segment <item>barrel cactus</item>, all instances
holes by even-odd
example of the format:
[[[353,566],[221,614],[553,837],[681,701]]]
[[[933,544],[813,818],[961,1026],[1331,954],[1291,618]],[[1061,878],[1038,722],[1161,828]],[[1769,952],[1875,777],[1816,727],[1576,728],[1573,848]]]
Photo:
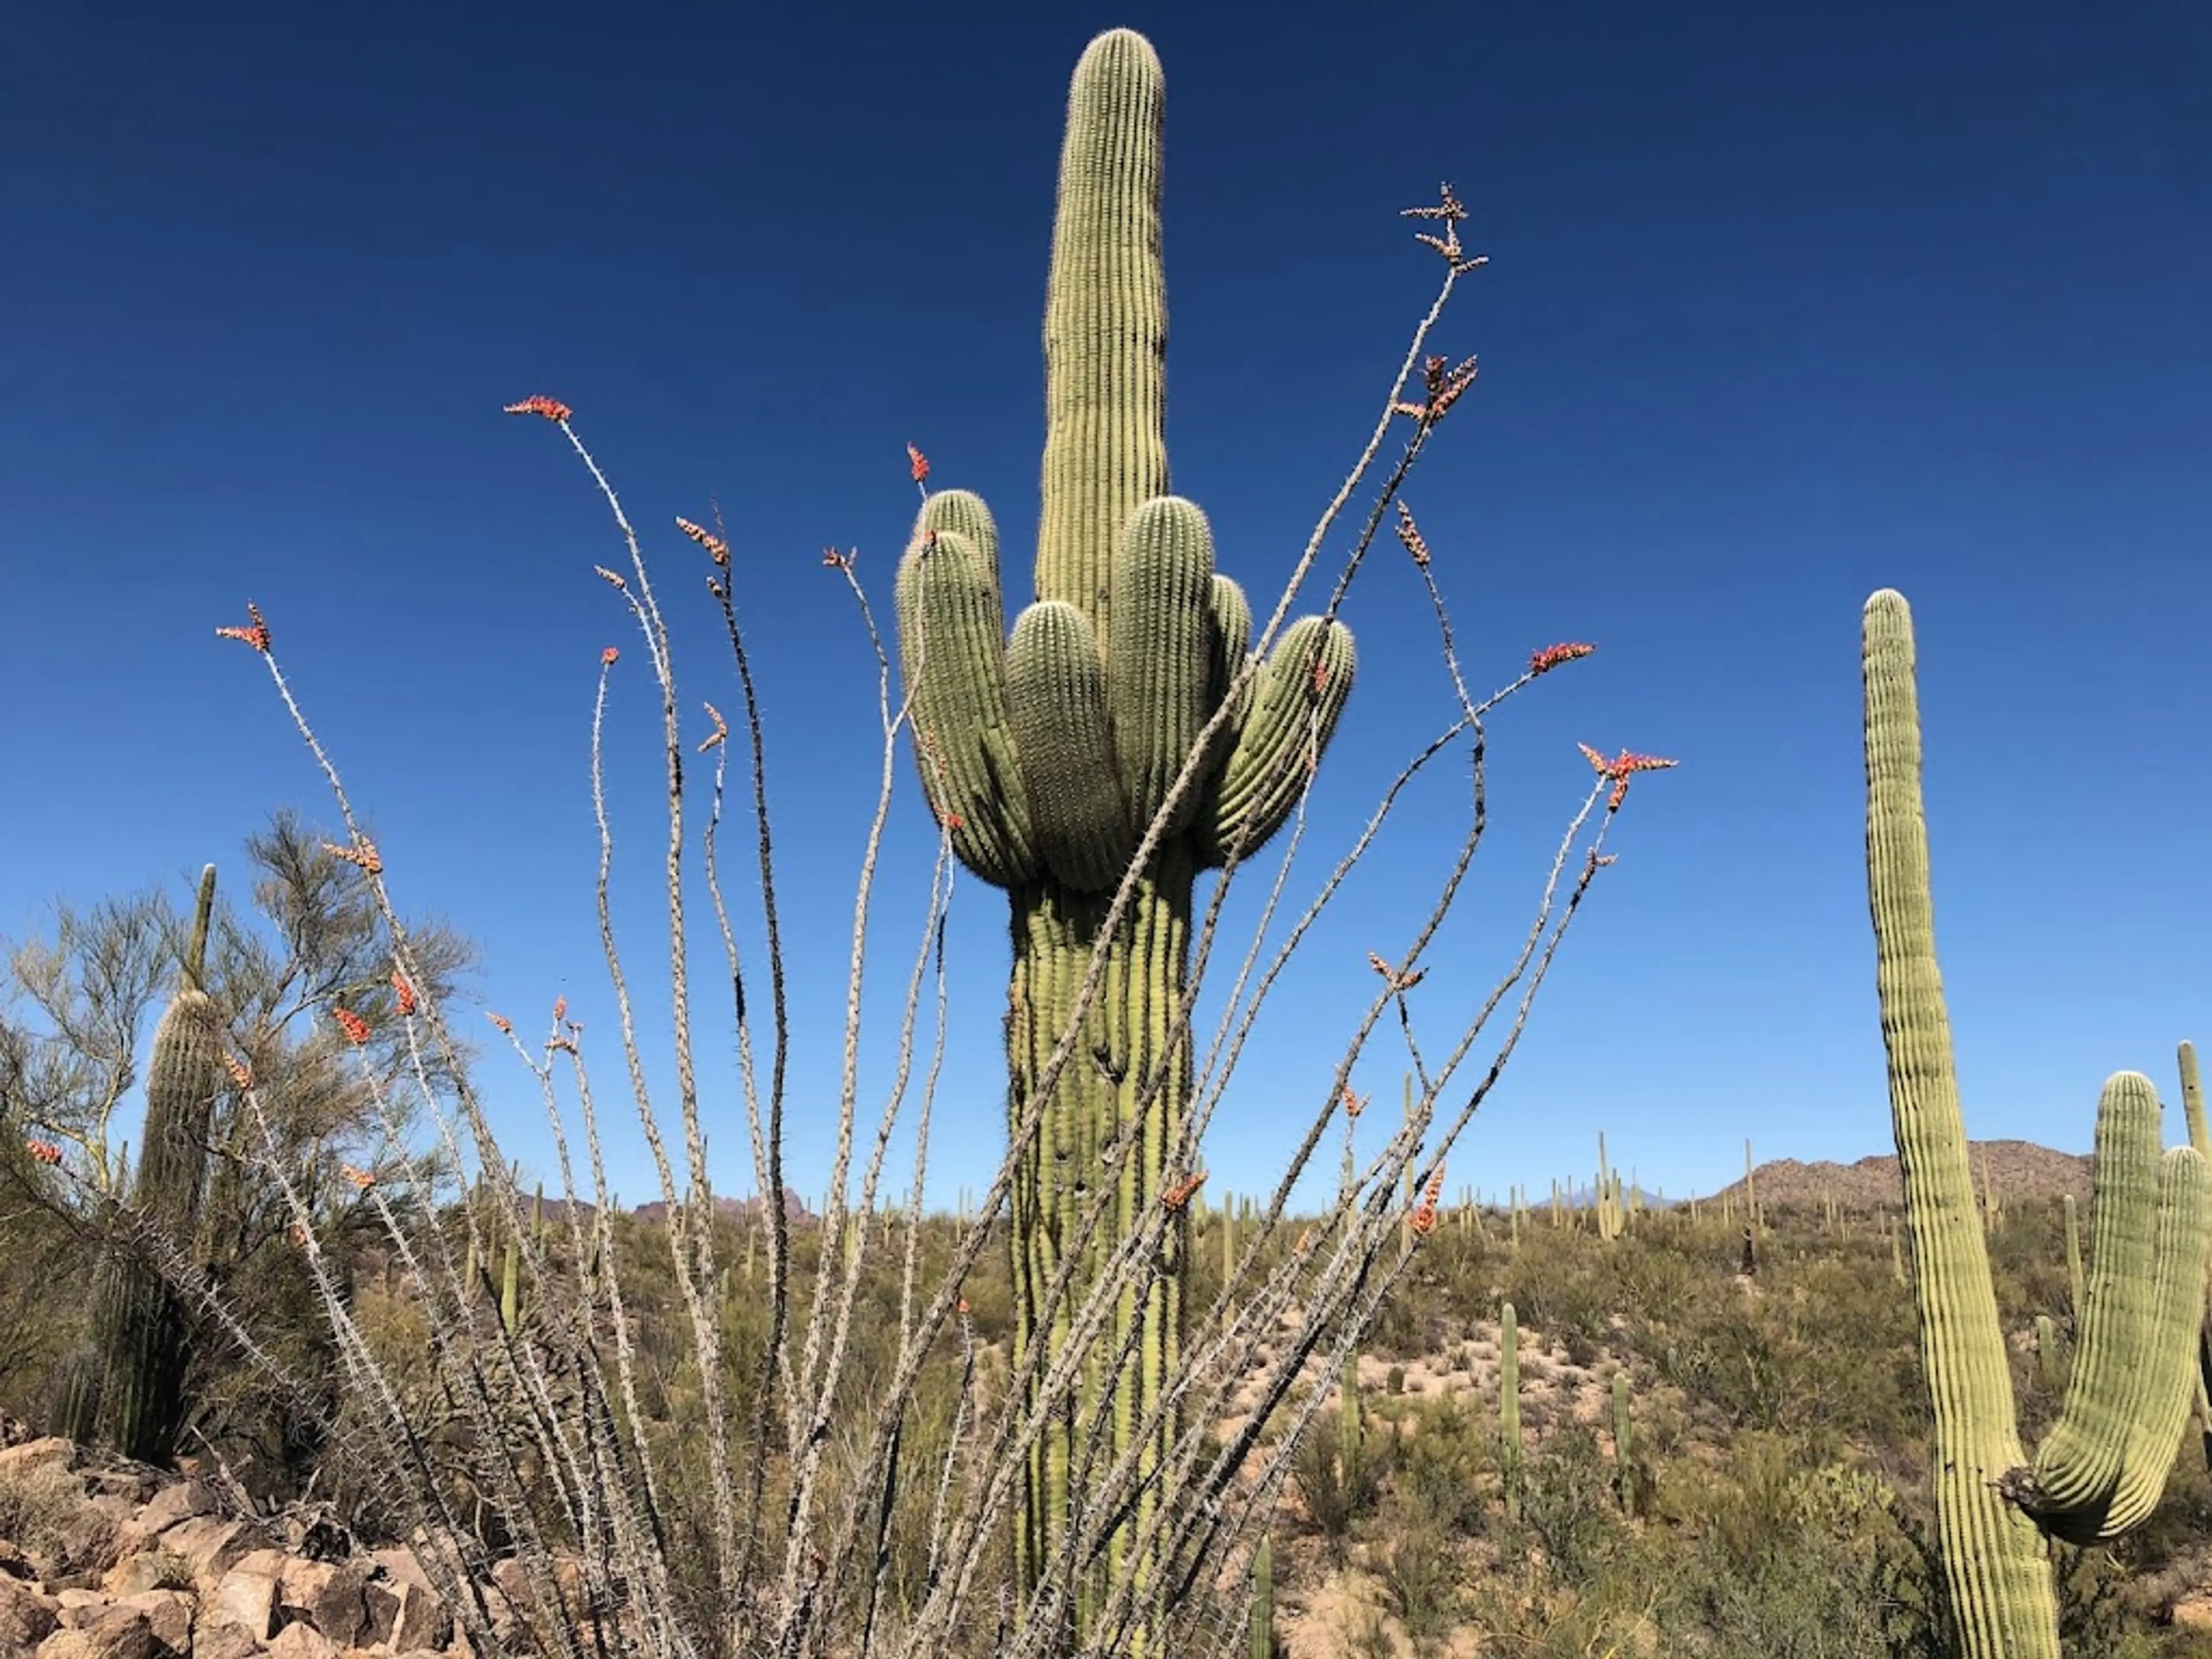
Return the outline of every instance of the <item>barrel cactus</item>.
[[[1893,1126],[1903,1171],[1923,1365],[1935,1413],[1934,1482],[1943,1569],[1961,1653],[1972,1659],[2057,1659],[2057,1623],[2044,1534],[2081,1544],[2108,1540],[2142,1522],[2157,1502],[2179,1446],[2191,1395],[2212,1213],[2212,1166],[2191,1146],[2160,1152],[2160,1103],[2147,1077],[2123,1071],[2105,1084],[2097,1121],[2092,1257],[2075,1362],[2059,1423],[2028,1461],[2016,1428],[2011,1372],[1972,1188],[1946,1009],[1935,951],[1911,617],[1901,595],[1884,590],[1867,603],[1863,636],[1868,870]]]
[[[965,867],[1009,895],[1014,953],[1006,1025],[1012,1128],[1041,1109],[1040,1131],[1021,1146],[1011,1200],[1018,1352],[1064,1352],[1073,1312],[1098,1282],[1108,1259],[1174,1188],[1194,1081],[1190,1043],[1172,1038],[1189,988],[1194,890],[1199,877],[1260,848],[1293,810],[1343,709],[1355,667],[1352,635],[1334,619],[1299,620],[1250,673],[1251,609],[1237,583],[1216,571],[1210,524],[1196,504],[1170,494],[1164,422],[1165,313],[1160,211],[1163,75],[1151,45],[1120,29],[1091,41],[1074,71],[1068,101],[1044,329],[1047,419],[1034,592],[1007,635],[999,530],[983,501],[959,489],[927,495],[896,576],[896,615],[915,745],[927,804]],[[1158,1514],[1158,1480],[1177,1426],[1172,1412],[1144,1432],[1177,1362],[1187,1214],[1175,1213],[1167,1238],[1085,1363],[1074,1412],[1057,1413],[1030,1461],[1018,1526],[1018,1567],[1032,1589],[1069,1535],[1071,1485],[1095,1447],[1094,1480],[1133,1448],[1143,1488],[1075,1590],[1074,1621],[1083,1628],[1107,1583],[1131,1578],[1145,1607],[1161,1575],[1135,1541]],[[1048,1061],[1068,1030],[1118,888],[1133,873],[1133,890],[1105,943],[1105,968],[1067,1062],[1046,1088]],[[1048,1322],[1039,1312],[1102,1184],[1113,1196]]]

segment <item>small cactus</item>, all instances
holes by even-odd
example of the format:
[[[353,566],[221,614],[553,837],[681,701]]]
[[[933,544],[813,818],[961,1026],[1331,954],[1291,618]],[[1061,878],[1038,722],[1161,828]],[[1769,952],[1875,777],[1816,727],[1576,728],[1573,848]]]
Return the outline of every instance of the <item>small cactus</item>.
[[[1250,1608],[1249,1644],[1250,1659],[1274,1659],[1275,1644],[1273,1626],[1273,1584],[1271,1538],[1263,1536],[1254,1556],[1254,1581]]]
[[[1514,1305],[1507,1301],[1501,1307],[1499,1391],[1501,1468],[1505,1515],[1510,1520],[1518,1521],[1522,1509],[1522,1466],[1520,1407],[1517,1322]]]

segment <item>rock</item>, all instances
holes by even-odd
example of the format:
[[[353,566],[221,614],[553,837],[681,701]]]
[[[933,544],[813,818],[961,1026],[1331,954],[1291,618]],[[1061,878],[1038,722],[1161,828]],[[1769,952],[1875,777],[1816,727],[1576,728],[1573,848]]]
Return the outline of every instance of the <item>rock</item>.
[[[0,1539],[0,1577],[22,1580],[33,1579],[37,1576],[27,1557],[13,1543]]]
[[[101,1589],[118,1601],[150,1590],[174,1588],[179,1565],[179,1557],[144,1551],[125,1556],[102,1577]]]
[[[237,1564],[262,1544],[261,1537],[245,1523],[207,1516],[195,1516],[165,1529],[157,1538],[157,1547],[184,1559],[199,1585],[208,1586],[222,1579]]]
[[[0,1577],[0,1655],[17,1656],[30,1653],[59,1626],[57,1601],[15,1577]]]
[[[154,1589],[118,1601],[118,1607],[135,1609],[143,1614],[156,1641],[164,1650],[180,1658],[191,1652],[195,1598],[175,1589]]]
[[[390,1578],[412,1584],[425,1590],[434,1589],[431,1581],[415,1553],[410,1549],[394,1547],[378,1549],[371,1553],[370,1559]]]
[[[213,1495],[202,1482],[188,1480],[162,1487],[117,1528],[117,1546],[126,1554],[147,1550],[161,1533],[185,1520],[214,1514],[216,1508]]]
[[[100,1610],[95,1617],[78,1627],[76,1633],[85,1638],[87,1659],[161,1659],[163,1646],[155,1638],[147,1615],[139,1609],[111,1605]]]
[[[84,1588],[65,1588],[56,1592],[55,1598],[60,1624],[64,1628],[79,1628],[88,1623],[94,1616],[111,1606],[111,1598],[103,1592]]]
[[[0,1480],[21,1479],[45,1468],[74,1469],[76,1466],[78,1449],[74,1442],[60,1437],[48,1437],[0,1449]]]
[[[258,1659],[262,1651],[262,1642],[240,1626],[219,1619],[211,1619],[204,1613],[195,1623],[191,1633],[191,1659]]]
[[[395,1652],[444,1647],[453,1630],[451,1614],[433,1591],[420,1584],[402,1579],[386,1582],[368,1582],[362,1586],[362,1621],[353,1639],[362,1644],[387,1648]]]
[[[368,1620],[363,1596],[368,1582],[368,1568],[352,1564],[340,1565],[295,1559],[286,1561],[280,1574],[278,1611],[305,1620],[337,1647],[349,1647],[357,1644]]]
[[[285,1626],[264,1650],[269,1659],[337,1659],[338,1650],[329,1639],[304,1622],[295,1622]]]
[[[257,1642],[265,1641],[272,1633],[283,1558],[271,1549],[251,1552],[224,1574],[202,1604],[202,1620],[232,1624],[246,1631]]]

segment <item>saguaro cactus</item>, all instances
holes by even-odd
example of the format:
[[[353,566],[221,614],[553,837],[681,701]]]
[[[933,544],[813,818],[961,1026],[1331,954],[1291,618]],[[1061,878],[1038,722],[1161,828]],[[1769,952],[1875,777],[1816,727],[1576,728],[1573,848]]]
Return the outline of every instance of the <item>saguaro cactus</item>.
[[[155,1464],[167,1461],[188,1412],[184,1387],[188,1360],[189,1318],[178,1291],[124,1240],[104,1263],[94,1288],[92,1327],[98,1363],[75,1371],[62,1418],[76,1437],[93,1439],[104,1424],[125,1456]],[[206,950],[217,872],[211,864],[202,873],[191,931],[182,957],[180,984],[156,1027],[147,1078],[141,1155],[131,1200],[139,1219],[174,1243],[188,1247],[198,1221],[206,1162],[209,1125],[219,1085],[223,1023],[204,986]]]
[[[1904,1176],[1923,1364],[1935,1412],[1934,1482],[1943,1569],[1963,1653],[1972,1659],[2057,1659],[2057,1632],[2051,1577],[2038,1528],[2075,1543],[2108,1540],[2141,1521],[2155,1504],[2177,1449],[2191,1392],[2190,1371],[2203,1305],[2212,1169],[2189,1146],[2160,1154],[2160,1103],[2147,1077],[2120,1072],[2104,1085],[2097,1125],[2092,1264],[2077,1356],[2060,1422],[2028,1463],[2017,1432],[2011,1376],[1969,1168],[1947,1014],[1935,952],[1911,617],[1902,596],[1886,590],[1868,601],[1863,629],[1868,871],[1893,1124]]]
[[[1517,1322],[1514,1304],[1503,1303],[1500,1316],[1500,1361],[1499,1374],[1500,1455],[1504,1513],[1510,1521],[1520,1519],[1522,1487],[1522,1447],[1520,1411]]]
[[[1047,422],[1035,593],[1006,637],[999,531],[981,499],[954,489],[927,496],[897,575],[897,623],[924,794],[965,866],[1009,893],[1014,956],[1006,1024],[1013,1127],[1042,1103],[1042,1129],[1023,1146],[1011,1203],[1018,1364],[1038,1343],[1056,1356],[1106,1261],[1170,1187],[1193,1085],[1190,1046],[1171,1035],[1188,982],[1194,888],[1200,872],[1253,853],[1282,824],[1301,793],[1348,696],[1355,660],[1350,632],[1331,618],[1297,621],[1240,689],[1253,624],[1238,585],[1216,572],[1209,523],[1195,504],[1170,494],[1164,434],[1164,290],[1160,252],[1161,66],[1145,39],[1124,29],[1098,36],[1083,54],[1070,87],[1044,331]],[[1176,1215],[1164,1248],[1119,1306],[1084,1370],[1075,1411],[1058,1416],[1034,1452],[1018,1523],[1018,1570],[1032,1589],[1067,1536],[1072,1484],[1094,1444],[1103,1456],[1091,1481],[1141,1437],[1140,1479],[1163,1466],[1176,1426],[1171,1413],[1141,1436],[1177,1359],[1185,1216]],[[1084,1630],[1101,1585],[1133,1574],[1142,1607],[1160,1580],[1134,1541],[1158,1511],[1157,1484],[1150,1481],[1110,1534],[1099,1570],[1077,1584],[1075,1624]],[[1105,973],[1048,1096],[1042,1093],[1049,1057],[1076,1019],[1078,999],[1116,891],[1142,849],[1132,897],[1105,942]],[[1112,1197],[1048,1327],[1038,1311],[1101,1185]],[[1183,788],[1175,787],[1207,725],[1233,694],[1234,705]]]

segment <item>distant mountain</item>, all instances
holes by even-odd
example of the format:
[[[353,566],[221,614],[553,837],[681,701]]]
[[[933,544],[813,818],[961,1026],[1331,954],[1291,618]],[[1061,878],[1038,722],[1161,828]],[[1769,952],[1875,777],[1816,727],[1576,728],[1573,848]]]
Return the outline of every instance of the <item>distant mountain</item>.
[[[1761,1206],[1818,1206],[1831,1198],[1846,1210],[1865,1211],[1900,1206],[1904,1197],[1899,1158],[1890,1154],[1868,1157],[1849,1164],[1780,1159],[1755,1166],[1753,1178]],[[2091,1194],[2091,1158],[2087,1155],[2066,1154],[2032,1143],[2015,1139],[1969,1142],[1969,1158],[1978,1194],[1987,1181],[2001,1200],[2008,1198],[2055,1200],[2069,1194],[2085,1204]],[[1714,1202],[1725,1195],[1740,1200],[1743,1184],[1740,1180],[1700,1202]]]
[[[764,1212],[765,1199],[757,1195],[740,1199],[718,1195],[713,1201],[716,1215],[738,1223],[751,1219]],[[803,1200],[794,1190],[786,1188],[784,1207],[787,1222],[803,1222],[814,1218]],[[657,1223],[665,1222],[669,1207],[664,1200],[654,1200],[635,1206],[630,1212],[637,1220]]]

